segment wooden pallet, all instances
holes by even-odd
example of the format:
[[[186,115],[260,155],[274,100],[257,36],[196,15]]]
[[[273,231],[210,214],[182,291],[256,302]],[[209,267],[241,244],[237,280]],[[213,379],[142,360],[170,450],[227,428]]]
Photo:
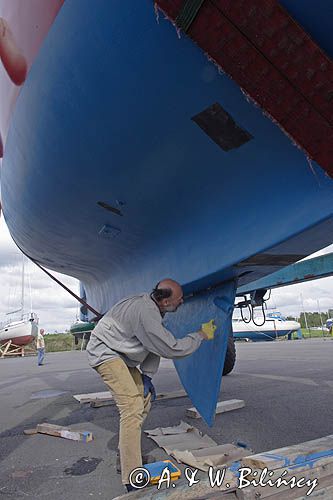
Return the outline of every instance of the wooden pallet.
[[[231,400],[219,402],[218,401],[216,408],[216,414],[218,414],[230,411],[237,409],[242,408],[246,405],[245,404],[244,400],[240,400],[235,399]],[[191,418],[201,418],[201,416],[199,412],[198,412],[196,408],[192,407],[192,408],[186,410],[186,416],[190,417]]]

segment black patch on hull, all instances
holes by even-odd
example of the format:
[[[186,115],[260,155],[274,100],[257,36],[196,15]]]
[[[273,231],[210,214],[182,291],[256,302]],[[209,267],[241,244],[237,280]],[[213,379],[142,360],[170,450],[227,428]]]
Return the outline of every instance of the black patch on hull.
[[[191,118],[213,141],[225,151],[228,151],[239,147],[253,138],[253,137],[250,133],[238,126],[229,113],[226,112],[219,103],[215,103],[205,110]]]

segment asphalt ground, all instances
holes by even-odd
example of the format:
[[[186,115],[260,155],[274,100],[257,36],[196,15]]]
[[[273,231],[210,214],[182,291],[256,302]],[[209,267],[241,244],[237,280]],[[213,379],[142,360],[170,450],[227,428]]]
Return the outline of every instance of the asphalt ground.
[[[114,405],[93,409],[88,404],[81,405],[73,398],[73,394],[106,391],[105,387],[98,374],[88,366],[85,352],[47,353],[45,366],[38,367],[36,357],[0,359],[0,500],[25,498],[52,500],[66,499],[85,500],[93,498],[111,499],[125,492],[115,468],[118,437],[118,415]],[[246,407],[216,416],[215,425],[210,429],[201,419],[195,420],[185,417],[185,409],[193,406],[187,397],[155,402],[145,425],[146,429],[177,425],[183,420],[209,435],[219,444],[241,441],[246,443],[256,452],[266,451],[322,437],[333,433],[333,339],[318,339],[264,343],[237,343],[237,365],[230,375],[223,378],[220,400],[243,399]],[[47,422],[93,432],[94,440],[87,444],[44,435],[25,436],[22,431],[43,422]],[[179,390],[181,386],[171,361],[163,360],[158,374],[154,380],[157,392]],[[143,441],[143,454],[148,453],[157,461],[167,456],[145,435]]]

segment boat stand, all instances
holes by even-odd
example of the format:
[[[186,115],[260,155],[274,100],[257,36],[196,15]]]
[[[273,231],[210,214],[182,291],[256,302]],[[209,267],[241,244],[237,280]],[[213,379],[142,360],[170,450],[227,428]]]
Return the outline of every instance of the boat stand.
[[[13,343],[11,339],[5,343],[1,345],[0,346],[0,357],[1,359],[9,356],[19,356],[23,357],[26,355],[35,355],[36,351],[33,347],[29,346],[19,346]]]

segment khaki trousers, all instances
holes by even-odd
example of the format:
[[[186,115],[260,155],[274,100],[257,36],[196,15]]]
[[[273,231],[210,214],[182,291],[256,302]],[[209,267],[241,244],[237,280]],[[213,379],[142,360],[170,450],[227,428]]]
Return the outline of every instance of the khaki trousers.
[[[151,393],[144,399],[144,391],[142,379],[140,371],[136,368],[129,368],[121,358],[114,358],[96,367],[97,370],[110,390],[112,394],[120,414],[119,446],[122,475],[122,484],[129,484],[129,476],[131,471],[136,468],[142,466],[141,441],[141,433],[142,425],[151,407]]]

